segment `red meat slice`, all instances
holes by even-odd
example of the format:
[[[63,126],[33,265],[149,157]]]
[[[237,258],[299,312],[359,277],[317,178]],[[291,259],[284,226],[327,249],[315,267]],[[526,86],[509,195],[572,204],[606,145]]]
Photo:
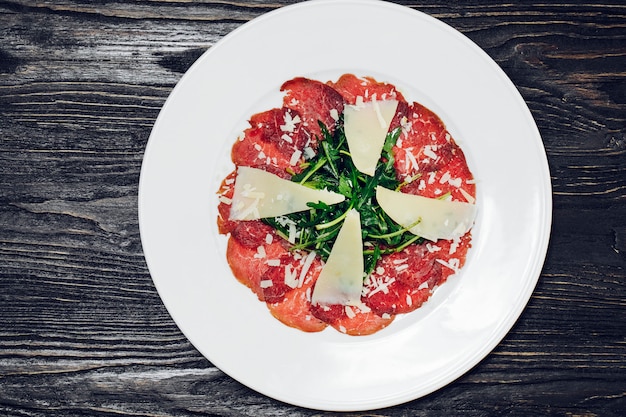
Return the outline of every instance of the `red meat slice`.
[[[366,102],[371,101],[374,94],[378,100],[391,100],[406,101],[401,93],[391,84],[377,81],[370,77],[359,78],[353,74],[344,74],[335,82],[329,82],[327,83],[342,95],[347,104],[355,104],[359,95]]]
[[[231,231],[233,237],[245,246],[256,250],[260,246],[275,246],[280,245],[281,239],[278,238],[274,229],[270,226],[258,220],[251,221],[245,221],[237,222],[237,226]],[[271,239],[271,244],[267,245],[267,239]],[[266,237],[269,235],[273,236],[270,238]]]
[[[242,283],[251,289],[261,301],[265,300],[265,289],[261,282],[270,267],[267,260],[278,259],[288,252],[283,240],[277,237],[272,228],[259,221],[246,221],[244,222],[237,222],[237,226],[231,231],[227,246],[226,257],[234,276]],[[268,244],[268,235],[273,236]]]
[[[268,260],[269,267],[264,273],[262,278],[264,297],[265,301],[269,303],[277,303],[283,300],[286,294],[296,288],[296,281],[300,276],[307,258],[299,252],[288,252],[275,259]],[[289,274],[291,278],[288,285],[286,278]]]
[[[317,141],[323,137],[318,122],[322,122],[327,127],[331,133],[334,131],[336,121],[338,116],[343,112],[344,102],[343,97],[331,87],[321,82],[301,77],[297,77],[284,83],[281,87],[281,91],[286,92],[283,101],[283,106],[300,113],[304,128],[309,132],[310,146],[313,150],[317,149]]]
[[[428,298],[432,290],[442,279],[441,265],[436,262],[436,253],[428,251],[429,246],[423,245],[411,245],[401,252],[385,255],[380,259],[375,270],[366,280],[363,300],[365,304],[378,314],[397,314],[412,311],[421,306]]]
[[[258,130],[263,141],[274,143],[279,150],[290,156],[294,150],[301,150],[305,147],[308,136],[302,128],[302,122],[300,114],[295,110],[284,107],[279,109],[275,109],[253,115],[249,122],[253,129]]]
[[[380,316],[374,312],[370,311],[364,312],[357,309],[359,308],[345,307],[350,308],[355,312],[355,316],[351,317],[346,314],[332,324],[332,327],[341,332],[353,336],[362,336],[376,333],[391,324],[395,317],[390,315]]]
[[[453,200],[474,202],[475,196],[475,186],[472,175],[468,167],[464,153],[451,136],[438,116],[421,104],[413,103],[409,109],[407,118],[403,126],[403,132],[393,148],[394,164],[398,179],[406,183],[402,188],[403,192],[437,198],[450,194]]]
[[[470,246],[471,234],[467,234],[456,241],[440,240],[434,243],[410,246],[401,252],[385,256],[378,262],[376,270],[366,279],[363,301],[373,311],[380,315],[387,313],[392,315],[412,312],[426,302],[436,287],[444,283],[448,277],[460,269],[464,264],[467,251]]]
[[[372,334],[386,327],[393,321],[394,317],[387,314],[383,316],[379,315],[365,307],[361,308],[352,306],[334,305],[329,306],[319,305],[311,305],[311,311],[314,316],[327,323],[338,331],[349,335],[360,336]]]
[[[297,121],[301,118],[295,111],[285,108],[274,109],[254,115],[250,120],[251,127],[245,130],[243,136],[234,143],[231,152],[231,160],[238,166],[246,166],[258,168],[271,172],[283,178],[290,178],[293,174],[301,171],[300,164],[303,160],[303,151],[304,145],[308,139],[308,134],[302,127],[302,123]]]
[[[233,274],[237,280],[251,289],[261,301],[263,298],[263,292],[260,284],[261,276],[258,269],[264,270],[266,266],[262,260],[253,258],[257,253],[256,249],[244,246],[241,242],[231,236],[228,240],[226,254],[227,260]]]
[[[225,234],[229,233],[237,226],[237,222],[230,221],[230,212],[232,197],[234,193],[234,186],[236,174],[236,171],[233,171],[223,180],[217,193],[219,201],[218,204],[218,212],[217,223],[219,234]]]
[[[301,286],[287,292],[281,301],[267,304],[269,310],[273,316],[283,323],[291,327],[299,329],[306,332],[317,332],[325,329],[327,324],[313,315],[310,309],[311,292],[312,286],[321,269],[321,262],[316,258],[310,266]],[[299,276],[303,266],[296,267],[296,271]]]
[[[438,285],[440,285],[447,280],[449,276],[453,275],[457,271],[463,267],[466,261],[466,256],[468,251],[471,246],[471,231],[460,238],[453,240],[439,240],[430,246],[436,250],[437,248],[441,249],[436,253],[436,262],[442,265],[441,271],[442,275],[441,279]]]
[[[375,312],[380,315],[387,314],[393,316],[399,314],[411,312],[420,307],[423,303],[427,301],[431,294],[430,289],[423,289],[419,290],[406,285],[398,281],[390,281],[387,286],[386,292],[378,292],[367,298],[367,305]]]
[[[326,83],[331,86],[342,95],[347,104],[355,105],[359,96],[365,102],[372,101],[375,96],[377,100],[398,100],[398,107],[395,115],[390,124],[390,132],[401,126],[410,109],[402,94],[393,85],[386,83],[377,81],[370,77],[359,78],[352,74],[343,74],[335,83],[331,82]]]

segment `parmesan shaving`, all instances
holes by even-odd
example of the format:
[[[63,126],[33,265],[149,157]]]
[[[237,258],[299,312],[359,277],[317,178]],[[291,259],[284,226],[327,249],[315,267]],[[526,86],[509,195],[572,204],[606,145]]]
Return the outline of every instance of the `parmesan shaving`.
[[[291,166],[295,166],[298,162],[303,152],[297,149],[296,149],[291,156],[289,163]]]
[[[299,283],[299,287],[301,287],[305,281],[305,278],[316,256],[316,252],[314,251],[309,252],[309,253],[304,260],[303,266],[298,279]]]
[[[219,196],[219,198],[218,198],[220,202],[225,204],[228,205],[232,204],[232,199],[228,198],[224,196]]]
[[[264,247],[262,246],[258,246],[257,248],[257,252],[254,256],[254,258],[261,259],[266,257],[266,252]]]
[[[475,203],[475,198],[470,194],[462,188],[459,188],[460,193],[464,196],[468,203],[472,203],[471,204]]]
[[[291,267],[291,265],[285,265],[285,274],[284,281],[286,285],[293,289],[297,288],[299,286],[299,282],[297,278],[297,271],[296,269]]]

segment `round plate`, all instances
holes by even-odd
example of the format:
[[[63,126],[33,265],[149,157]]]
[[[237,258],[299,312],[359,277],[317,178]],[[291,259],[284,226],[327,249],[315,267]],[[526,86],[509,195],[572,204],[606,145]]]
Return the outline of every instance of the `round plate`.
[[[546,157],[538,131],[524,100],[500,68],[474,43],[444,23],[408,8],[378,1],[334,0],[307,2],[278,9],[241,26],[212,47],[184,75],[167,100],[155,124],[145,152],[139,187],[139,221],[144,252],[154,283],[168,311],[187,338],[209,360],[227,374],[260,393],[291,404],[323,410],[346,411],[368,410],[400,404],[427,394],[455,380],[479,362],[501,341],[522,312],[537,282],[546,253],[551,223],[551,186]],[[273,318],[263,303],[233,278],[225,259],[225,238],[216,232],[217,192],[221,179],[233,169],[228,151],[253,113],[281,105],[280,84],[299,75],[326,81],[348,72],[395,84],[410,101],[419,101],[440,115],[464,153],[477,180],[478,215],[465,268],[437,290],[429,302],[413,313],[397,318],[390,326],[371,336],[349,337],[332,329],[309,334],[288,327]]]

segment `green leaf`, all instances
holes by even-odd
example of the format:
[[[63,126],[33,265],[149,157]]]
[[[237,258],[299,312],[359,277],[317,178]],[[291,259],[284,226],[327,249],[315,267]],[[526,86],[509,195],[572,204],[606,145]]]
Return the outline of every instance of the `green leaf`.
[[[323,260],[327,259],[347,212],[354,207],[360,212],[363,238],[365,250],[363,252],[366,275],[371,273],[382,255],[402,250],[409,245],[423,240],[404,229],[388,217],[376,202],[375,191],[377,184],[390,189],[396,189],[402,185],[395,174],[393,148],[401,132],[400,127],[387,135],[374,176],[369,176],[358,171],[352,161],[343,129],[343,118],[339,119],[332,135],[324,124],[320,123],[322,135],[317,154],[303,165],[301,173],[292,176],[291,180],[317,189],[325,188],[338,192],[346,197],[345,202],[329,206],[321,202],[310,202],[310,211],[290,214],[283,217],[296,226],[298,233],[298,239],[292,250],[315,250]],[[289,237],[289,227],[282,218],[263,219],[268,224],[275,228],[282,237]]]

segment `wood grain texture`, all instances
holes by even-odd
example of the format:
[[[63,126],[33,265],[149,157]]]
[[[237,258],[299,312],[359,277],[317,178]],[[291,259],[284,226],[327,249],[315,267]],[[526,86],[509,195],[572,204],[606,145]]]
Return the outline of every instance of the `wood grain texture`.
[[[142,252],[137,219],[137,189],[142,158],[150,131],[160,109],[176,82],[199,55],[229,32],[253,18],[293,1],[160,1],[0,0],[0,323],[0,416],[191,416],[326,416],[335,415],[290,406],[257,394],[222,373],[196,351],[173,323],[153,286]],[[504,69],[525,99],[540,130],[548,156],[554,197],[553,230],[547,259],[533,298],[511,332],[485,361],[455,382],[424,398],[385,410],[345,414],[351,416],[622,416],[626,414],[626,7],[620,2],[520,2],[504,4],[476,0],[456,3],[439,1],[399,1],[454,26],[479,45]]]

